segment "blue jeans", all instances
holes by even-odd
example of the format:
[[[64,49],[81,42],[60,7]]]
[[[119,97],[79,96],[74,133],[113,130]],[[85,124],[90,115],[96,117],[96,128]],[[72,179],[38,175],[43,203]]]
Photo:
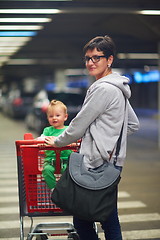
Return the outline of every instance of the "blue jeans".
[[[122,236],[121,229],[118,216],[118,212],[117,207],[116,207],[111,214],[107,220],[108,221],[102,222],[101,221],[101,226],[104,231],[105,237],[106,240],[122,240]],[[75,217],[73,217],[73,222],[74,226],[77,231],[78,235],[79,233],[80,240],[98,240],[98,236],[95,230],[94,226],[94,222],[91,222],[79,219]],[[115,166],[121,171],[122,169],[122,167]]]

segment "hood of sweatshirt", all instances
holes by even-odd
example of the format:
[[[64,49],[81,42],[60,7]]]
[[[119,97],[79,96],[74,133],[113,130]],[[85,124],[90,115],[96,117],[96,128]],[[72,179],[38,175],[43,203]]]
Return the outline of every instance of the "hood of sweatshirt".
[[[128,99],[129,99],[131,95],[131,91],[129,85],[128,85],[130,81],[127,77],[119,75],[118,73],[114,73],[110,74],[94,82],[95,87],[98,83],[99,86],[100,83],[104,83],[105,82],[113,85],[119,88],[123,93],[126,97]]]

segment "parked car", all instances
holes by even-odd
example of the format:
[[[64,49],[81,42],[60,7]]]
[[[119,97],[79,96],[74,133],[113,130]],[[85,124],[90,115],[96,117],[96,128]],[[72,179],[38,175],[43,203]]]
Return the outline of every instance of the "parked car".
[[[7,97],[5,92],[4,94],[0,88],[0,111],[3,111],[4,106],[6,101],[6,97]]]
[[[29,110],[32,104],[34,96],[35,96],[35,92],[23,92],[18,89],[14,90],[11,90],[5,98],[5,99],[3,103],[2,110],[5,114],[13,118],[24,118]]]
[[[68,110],[68,118],[65,123],[67,126],[70,122],[76,115],[80,110],[84,99],[84,94],[79,92],[80,93],[72,92],[54,92],[42,90],[35,96],[32,107],[28,113],[27,114],[25,120],[26,125],[29,130],[33,130],[39,134],[43,132],[44,127],[49,126],[46,114],[46,110],[49,103],[52,99],[54,99],[62,101],[67,106]]]

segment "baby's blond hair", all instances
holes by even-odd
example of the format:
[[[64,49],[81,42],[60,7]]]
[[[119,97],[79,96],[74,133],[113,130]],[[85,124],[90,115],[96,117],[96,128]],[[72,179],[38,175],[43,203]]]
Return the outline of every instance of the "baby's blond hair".
[[[63,108],[66,115],[67,113],[67,109],[66,105],[62,102],[58,100],[55,99],[51,100],[50,104],[49,104],[46,113],[47,111],[47,115],[50,109],[56,107],[54,106],[59,106]]]

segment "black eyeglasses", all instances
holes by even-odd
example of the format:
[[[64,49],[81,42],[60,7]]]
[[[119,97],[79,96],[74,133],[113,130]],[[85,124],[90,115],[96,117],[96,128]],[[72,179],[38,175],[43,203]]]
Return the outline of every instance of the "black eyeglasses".
[[[104,55],[100,56],[96,55],[91,57],[85,56],[84,58],[84,62],[89,62],[89,60],[92,60],[93,63],[95,63],[99,62],[101,58],[108,58]]]

